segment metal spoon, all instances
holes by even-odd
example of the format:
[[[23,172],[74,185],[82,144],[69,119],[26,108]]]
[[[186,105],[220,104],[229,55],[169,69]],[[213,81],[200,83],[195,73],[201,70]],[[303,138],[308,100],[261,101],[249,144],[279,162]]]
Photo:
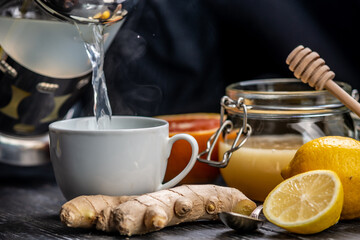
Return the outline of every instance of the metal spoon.
[[[248,232],[256,230],[256,229],[262,225],[264,221],[260,219],[259,220],[259,215],[262,211],[263,205],[259,205],[249,216],[232,212],[223,212],[219,213],[219,216],[222,222],[227,226],[237,231],[242,232]]]
[[[128,11],[125,9],[131,6],[128,3],[135,4],[136,0],[35,0],[36,3],[45,10],[52,15],[62,20],[73,22],[82,23],[91,23],[106,24],[110,22],[114,22],[119,21],[124,18]],[[125,7],[122,5],[126,4],[128,5]],[[102,14],[106,12],[108,14]]]

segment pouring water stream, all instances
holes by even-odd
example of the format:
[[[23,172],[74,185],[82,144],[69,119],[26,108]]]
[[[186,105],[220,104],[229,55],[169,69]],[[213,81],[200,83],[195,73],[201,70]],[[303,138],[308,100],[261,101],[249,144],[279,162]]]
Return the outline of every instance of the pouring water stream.
[[[105,75],[103,70],[104,60],[104,37],[103,33],[104,27],[103,25],[93,24],[89,24],[93,31],[93,41],[91,42],[84,41],[85,48],[91,63],[93,72],[92,75],[92,82],[94,93],[94,114],[96,118],[97,124],[99,129],[103,129],[108,127],[111,120],[112,112],[108,96],[106,84],[105,79]]]
[[[127,13],[122,4],[126,1],[124,0],[112,0],[108,1],[100,0],[93,1],[83,0],[72,0],[68,1],[62,0],[58,1],[50,0],[35,0],[38,4],[42,8],[52,15],[60,19],[73,23],[76,27],[84,43],[85,49],[91,63],[92,69],[92,82],[94,93],[94,113],[96,120],[98,129],[103,129],[110,125],[112,112],[107,92],[107,90],[103,68],[104,62],[104,30],[107,25],[123,20]],[[78,23],[88,24],[92,31],[91,41],[85,39],[78,25]]]

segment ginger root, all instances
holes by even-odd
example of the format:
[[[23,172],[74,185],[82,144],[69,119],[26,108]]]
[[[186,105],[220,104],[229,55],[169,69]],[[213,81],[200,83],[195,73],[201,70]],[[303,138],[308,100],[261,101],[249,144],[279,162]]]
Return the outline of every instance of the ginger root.
[[[128,196],[119,196],[119,197],[100,195],[94,195],[92,196],[83,196],[77,197],[68,202],[63,205],[60,214],[60,220],[64,223],[69,227],[78,228],[90,228],[94,226],[99,220],[100,214],[106,209],[110,209],[121,204],[122,203],[134,198],[135,196],[132,197]],[[109,215],[103,216],[101,217],[109,217]]]
[[[143,234],[161,229],[167,226],[175,225],[184,222],[188,222],[198,220],[217,220],[220,212],[234,210],[239,213],[249,215],[257,205],[238,190],[234,188],[211,185],[184,185],[177,187],[146,194],[139,196],[125,196],[119,197],[103,196],[99,195],[95,196],[84,196],[78,197],[64,204],[60,213],[61,219],[68,227],[77,227],[88,228],[96,226],[97,229],[109,232],[118,230],[120,234],[130,236],[136,234]]]

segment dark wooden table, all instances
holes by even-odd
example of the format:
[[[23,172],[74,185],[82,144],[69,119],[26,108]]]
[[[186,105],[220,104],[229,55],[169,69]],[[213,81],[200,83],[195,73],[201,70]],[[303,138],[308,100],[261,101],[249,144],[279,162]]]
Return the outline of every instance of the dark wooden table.
[[[8,240],[11,239],[24,239],[28,240],[33,239],[101,239],[127,239],[119,234],[109,234],[94,230],[78,229],[72,229],[65,226],[60,222],[58,213],[65,200],[56,184],[50,164],[40,167],[24,168],[14,167],[0,164],[0,239]],[[307,236],[299,235],[290,233],[267,222],[258,231],[247,234],[240,234],[226,227],[220,222],[211,222],[205,221],[181,224],[177,226],[169,227],[157,232],[152,233],[141,236],[134,236],[129,238],[132,239],[200,239],[360,239],[360,219],[349,221],[343,221],[321,233]]]

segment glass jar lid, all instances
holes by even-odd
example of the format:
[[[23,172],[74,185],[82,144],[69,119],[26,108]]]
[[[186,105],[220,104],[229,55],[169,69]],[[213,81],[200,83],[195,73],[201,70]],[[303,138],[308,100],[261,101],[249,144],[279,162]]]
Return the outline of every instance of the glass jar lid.
[[[332,114],[340,114],[349,111],[336,97],[326,90],[322,90],[318,91],[297,79],[287,78],[278,78],[274,79],[264,79],[244,81],[229,85],[226,89],[226,95],[235,101],[240,98],[244,98],[244,104],[247,106],[249,118],[255,117],[258,118],[296,117],[311,116],[320,116]],[[351,86],[343,82],[335,82],[350,95],[352,90]],[[227,114],[236,114],[243,113],[241,109],[230,107],[226,107]]]

